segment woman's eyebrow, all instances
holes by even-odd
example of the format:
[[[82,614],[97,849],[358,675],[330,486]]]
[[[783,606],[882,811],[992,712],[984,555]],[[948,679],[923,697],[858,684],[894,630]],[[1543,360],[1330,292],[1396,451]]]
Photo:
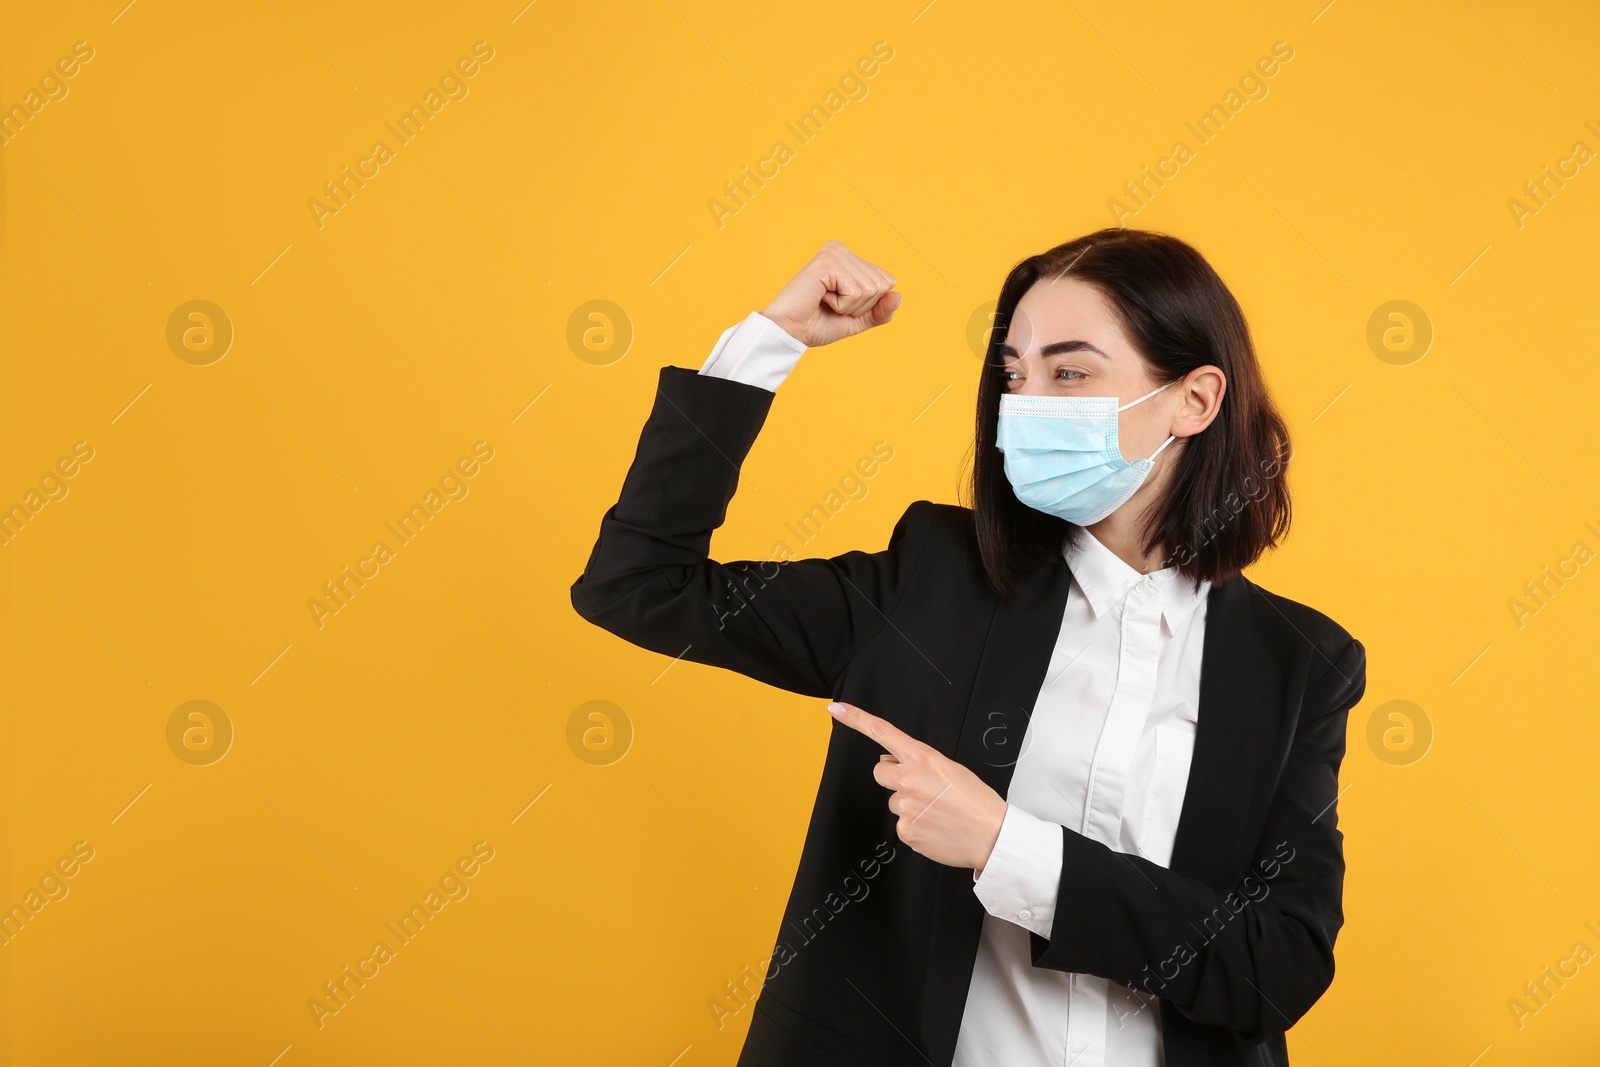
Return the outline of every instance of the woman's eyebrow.
[[[1080,340],[1056,342],[1043,346],[1040,350],[1040,355],[1045,356],[1081,351],[1091,352],[1104,359],[1110,359],[1104,352],[1088,342]],[[1001,355],[1015,358],[1019,355],[1016,350],[1007,343],[1001,346]]]

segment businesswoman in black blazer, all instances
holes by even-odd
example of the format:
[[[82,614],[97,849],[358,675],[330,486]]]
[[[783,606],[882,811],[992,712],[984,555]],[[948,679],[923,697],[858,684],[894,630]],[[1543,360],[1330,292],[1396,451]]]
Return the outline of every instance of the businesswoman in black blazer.
[[[901,300],[890,275],[830,241],[762,313],[725,333],[700,371],[666,365],[634,459],[570,599],[580,616],[633,643],[823,699],[837,717],[793,890],[766,971],[743,991],[754,1000],[742,1067],[831,1064],[1100,1067],[1288,1064],[1284,1032],[1316,1002],[1333,978],[1344,868],[1336,804],[1348,713],[1365,691],[1364,647],[1326,615],[1261,588],[1240,573],[1288,531],[1288,433],[1269,400],[1239,304],[1196,250],[1168,235],[1113,228],[1023,259],[1004,281],[978,385],[971,508],[919,500],[907,506],[883,550],[812,559],[713,562],[707,551],[783,376],[802,352],[889,322]]]

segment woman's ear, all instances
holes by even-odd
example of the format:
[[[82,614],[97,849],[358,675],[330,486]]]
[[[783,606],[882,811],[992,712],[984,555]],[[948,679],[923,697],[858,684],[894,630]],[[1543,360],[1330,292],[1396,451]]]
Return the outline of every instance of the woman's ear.
[[[1217,366],[1206,365],[1194,369],[1176,384],[1175,389],[1179,395],[1179,405],[1174,414],[1169,434],[1183,439],[1200,433],[1217,417],[1226,388],[1226,377]]]

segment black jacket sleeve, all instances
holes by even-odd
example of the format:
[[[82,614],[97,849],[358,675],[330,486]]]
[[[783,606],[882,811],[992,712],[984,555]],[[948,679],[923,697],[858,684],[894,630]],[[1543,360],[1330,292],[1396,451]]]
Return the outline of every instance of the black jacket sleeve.
[[[743,464],[776,394],[766,389],[669,365],[660,370],[656,397],[617,502],[602,517],[599,536],[583,572],[571,587],[571,602],[581,617],[634,644],[667,655],[728,669],[788,691],[815,697],[831,697],[850,658],[882,629],[916,567],[928,529],[930,502],[911,503],[892,531],[885,551],[852,551],[830,558],[717,562],[708,558],[712,532],[722,524]]]
[[[1123,854],[1065,828],[1059,902],[1050,940],[1032,937],[1034,965],[1103,976],[1158,996],[1192,1021],[1227,1028],[1247,1042],[1258,1042],[1290,1028],[1330,986],[1334,972],[1333,942],[1342,924],[1343,853],[1337,822],[1338,770],[1345,750],[1347,714],[1365,690],[1365,649],[1353,637],[1329,668],[1307,686],[1299,720],[1250,871],[1237,888],[1221,891],[1136,856]]]

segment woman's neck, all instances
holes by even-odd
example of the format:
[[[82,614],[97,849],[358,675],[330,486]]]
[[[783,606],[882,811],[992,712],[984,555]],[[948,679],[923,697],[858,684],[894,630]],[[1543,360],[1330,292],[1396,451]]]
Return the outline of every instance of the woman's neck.
[[[1187,441],[1179,440],[1157,461],[1153,469],[1132,497],[1110,515],[1086,528],[1110,551],[1142,575],[1166,568],[1171,561],[1165,545],[1157,544],[1150,553],[1143,552],[1139,535],[1152,509],[1159,507],[1167,493],[1177,464],[1186,449]]]
[[[1153,553],[1146,554],[1141,550],[1137,533],[1138,523],[1120,521],[1122,508],[1119,512],[1086,529],[1103,545],[1120,559],[1141,574],[1147,574],[1162,569],[1165,564],[1165,556],[1160,545]]]

